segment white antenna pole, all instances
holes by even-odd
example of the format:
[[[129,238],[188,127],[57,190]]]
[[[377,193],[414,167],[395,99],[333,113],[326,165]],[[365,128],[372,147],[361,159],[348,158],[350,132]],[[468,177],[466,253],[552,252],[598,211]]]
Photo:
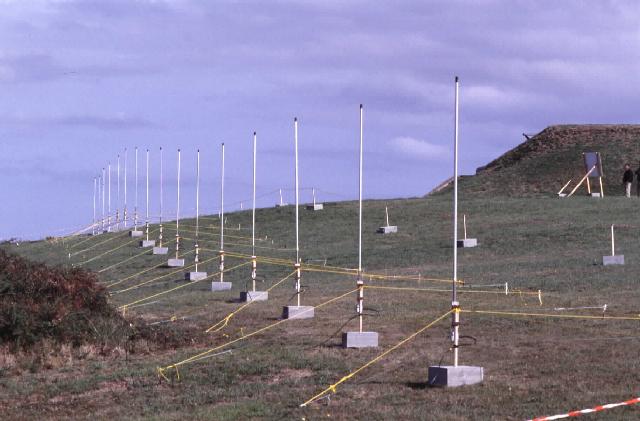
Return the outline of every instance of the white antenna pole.
[[[179,257],[179,221],[180,199],[180,183],[181,161],[181,152],[178,148],[177,155],[177,196],[176,219],[176,259],[180,258]]]
[[[316,202],[316,199],[315,188],[312,189],[313,203],[315,209]]]
[[[220,276],[220,282],[223,282],[224,278],[224,187],[225,165],[225,146],[222,142],[221,149],[221,187],[220,222],[220,252],[219,250],[220,262],[219,268]]]
[[[102,192],[102,176],[101,174],[98,178],[98,206],[100,206],[102,199],[103,195]],[[100,221],[100,229],[102,233],[102,231],[104,227],[104,207],[102,207],[102,209]]]
[[[387,228],[389,225],[389,221],[388,210],[387,206],[385,206],[385,209],[386,223]]]
[[[104,233],[105,227],[105,190],[106,178],[105,169],[103,166],[102,170],[101,183],[101,187],[102,209],[102,230]]]
[[[108,164],[108,206],[107,227],[107,231],[111,233],[111,165],[109,161]]]
[[[138,221],[138,147],[135,147],[135,192],[134,197],[135,195],[134,202],[134,231],[137,231]]]
[[[160,149],[160,205],[159,228],[159,240],[158,238],[159,247],[162,247],[163,233],[163,226],[162,221],[163,223],[163,151],[161,146]]]
[[[614,226],[612,223],[611,228],[611,255],[614,256],[615,254],[615,247],[614,230]]]
[[[358,270],[357,285],[358,291],[357,310],[359,318],[359,331],[363,332],[363,318],[364,284],[362,276],[362,209],[363,187],[363,105],[360,103],[360,142],[359,165],[359,221],[358,244],[359,242],[358,251]],[[314,202],[315,200],[315,194],[314,196]]]
[[[116,206],[116,230],[120,231],[120,154],[118,154],[117,157],[117,185]]]
[[[145,223],[146,241],[149,241],[149,148],[146,151],[146,195],[145,218]]]
[[[280,206],[283,206],[283,202],[282,189],[279,189],[280,202]]]
[[[196,216],[195,239],[195,272],[198,272],[199,252],[198,238],[199,236],[199,200],[200,178],[200,151],[198,148],[197,153],[197,157],[196,180]]]
[[[127,208],[127,175],[128,157],[127,148],[125,148],[124,153],[124,208],[123,212],[124,226],[126,229],[128,221]]]
[[[452,319],[453,362],[453,366],[458,366],[459,325],[459,303],[457,300],[457,240],[458,218],[458,135],[459,113],[459,80],[457,76],[455,78],[455,97],[454,104],[455,108],[454,117],[454,183],[453,218],[453,274],[452,297],[452,308],[453,312]]]
[[[295,286],[297,298],[297,305],[300,306],[301,276],[300,266],[301,267],[299,252],[299,183],[298,160],[298,122],[297,118],[294,118],[294,132],[295,154],[295,202],[296,200],[295,209],[295,214],[296,222],[295,220],[296,242],[296,261],[295,265],[296,269],[296,282]]]
[[[253,134],[253,183],[252,206],[252,270],[251,274],[253,291],[257,290],[256,289],[256,271],[257,267],[255,245],[255,233],[256,211],[256,166],[257,144],[257,134],[255,131]]]
[[[467,237],[467,233],[466,218],[466,214],[463,214],[463,220],[464,234],[464,238],[466,241]]]
[[[97,180],[95,176],[93,179],[93,213],[92,230],[92,234],[95,235],[96,231],[96,202],[97,184]]]

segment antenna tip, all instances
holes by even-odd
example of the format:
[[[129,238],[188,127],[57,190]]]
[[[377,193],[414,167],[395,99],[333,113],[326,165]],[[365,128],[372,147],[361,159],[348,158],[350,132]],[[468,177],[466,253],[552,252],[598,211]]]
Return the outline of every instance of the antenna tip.
[[[254,130],[253,135],[256,136],[257,134],[256,130],[255,132]]]
[[[457,76],[455,76],[455,81],[456,83],[459,82],[459,77]]]
[[[363,107],[363,104],[360,104],[360,109],[364,108]]]
[[[199,147],[197,150],[197,153],[201,152],[200,151]]]
[[[294,122],[297,122],[298,121],[297,117],[294,117]]]
[[[179,148],[176,150],[179,152],[182,150]]]

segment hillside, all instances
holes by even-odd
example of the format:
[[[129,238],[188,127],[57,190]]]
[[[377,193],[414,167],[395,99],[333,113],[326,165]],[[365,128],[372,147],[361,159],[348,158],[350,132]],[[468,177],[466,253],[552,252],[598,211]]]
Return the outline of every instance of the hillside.
[[[326,272],[303,269],[303,305],[316,305],[315,319],[286,322],[253,336],[247,335],[279,322],[283,305],[295,302],[292,278],[279,282],[291,273],[292,266],[274,259],[292,260],[294,207],[260,209],[257,216],[258,289],[271,288],[268,300],[245,307],[236,300],[250,278],[248,265],[227,272],[225,280],[233,282],[233,290],[211,294],[209,281],[186,283],[183,274],[189,267],[173,270],[162,267],[167,256],[155,256],[138,248],[126,232],[16,244],[4,243],[0,248],[48,263],[70,265],[96,271],[115,308],[129,303],[126,318],[139,318],[152,325],[172,327],[183,340],[166,349],[146,349],[120,356],[95,354],[43,371],[0,372],[0,406],[8,419],[60,419],[65,418],[158,419],[352,419],[520,419],[634,397],[638,382],[637,344],[638,302],[637,275],[640,264],[634,202],[614,196],[606,200],[544,198],[463,197],[459,210],[467,215],[469,235],[478,238],[480,247],[460,250],[460,275],[467,285],[460,290],[463,309],[563,315],[555,307],[588,307],[569,312],[597,319],[558,319],[463,313],[461,363],[483,365],[486,375],[484,385],[450,390],[426,387],[427,366],[451,361],[448,318],[338,386],[332,396],[300,409],[302,402],[401,341],[449,309],[450,285],[426,277],[446,280],[451,274],[451,196],[443,194],[428,198],[364,202],[364,271],[385,274],[395,277],[366,280],[364,327],[380,334],[379,349],[347,350],[340,347],[340,332],[356,329],[354,276],[335,272],[333,268],[353,268],[357,263],[357,202],[326,203],[323,212],[301,211],[301,255],[305,263],[331,266]],[[227,215],[227,268],[247,262],[231,253],[250,253],[250,211]],[[201,268],[216,280],[218,238],[216,217],[201,217]],[[617,224],[616,248],[626,258],[626,266],[604,267],[597,263],[608,250],[609,223]],[[194,221],[186,218],[180,226],[187,266],[193,263]],[[226,343],[230,346],[166,373],[166,380],[156,370]],[[399,233],[386,236],[374,234],[383,218],[386,205]],[[637,419],[637,409],[619,409],[614,419]],[[204,332],[236,310],[221,331]],[[618,320],[602,319],[604,303],[608,305],[607,315],[631,318]],[[165,224],[166,238],[173,238],[175,224]],[[590,247],[577,247],[586,237],[591,239]],[[504,295],[504,282],[515,294]],[[543,304],[538,303],[537,290],[542,289]],[[150,227],[155,238],[158,226]]]
[[[516,196],[557,193],[566,182],[571,178],[573,187],[584,174],[582,152],[599,151],[603,161],[605,194],[622,194],[621,180],[624,163],[630,163],[635,171],[640,159],[640,125],[556,125],[547,128],[485,166],[478,168],[475,176],[465,177],[461,180],[461,187],[466,193],[487,193]],[[584,188],[578,192],[585,192]]]

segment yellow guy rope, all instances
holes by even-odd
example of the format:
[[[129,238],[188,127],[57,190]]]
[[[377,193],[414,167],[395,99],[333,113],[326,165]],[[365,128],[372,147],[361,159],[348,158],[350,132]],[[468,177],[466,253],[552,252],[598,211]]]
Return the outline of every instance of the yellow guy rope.
[[[254,302],[255,301],[249,301],[243,305],[236,310],[230,313],[224,318],[215,324],[208,328],[205,332],[208,333],[213,332],[217,332],[221,330],[228,325],[228,323],[232,317]],[[270,292],[273,289],[292,276],[297,272],[293,271],[266,290],[266,292]]]
[[[438,282],[451,283],[451,279],[430,278],[426,277],[412,275],[408,276],[396,275],[385,275],[365,272],[361,275],[366,278],[375,279],[417,280]],[[303,271],[310,271],[353,276],[357,276],[357,269],[345,268],[326,266],[309,265],[303,263],[302,268]],[[284,259],[257,257],[259,262],[276,265],[292,265],[296,262]],[[226,255],[242,258],[250,259],[252,256],[239,253],[227,252]],[[464,284],[464,280],[458,280],[458,283]]]
[[[136,239],[136,240],[129,241],[122,244],[121,245],[114,248],[106,251],[91,258],[81,262],[74,264],[80,266],[86,264],[113,252],[134,242],[138,241],[140,241]]]
[[[91,235],[91,236],[76,243],[69,246],[68,249],[69,250],[70,250],[76,247],[89,241],[94,240],[97,238],[99,238],[99,236],[95,235]],[[64,245],[64,238],[63,236],[62,244]]]
[[[345,382],[361,371],[375,363],[387,355],[411,340],[421,333],[428,329],[448,316],[453,310],[448,311],[429,323],[425,325],[417,331],[412,334],[377,356],[365,364],[343,377],[335,383],[332,384],[322,391],[301,404],[300,407],[304,407],[330,392],[336,393],[336,387]]]
[[[121,279],[110,284],[106,285],[106,289],[114,286],[145,273],[157,268],[164,266],[167,262],[163,262],[140,271]],[[193,252],[193,250],[188,251],[182,254],[183,258],[184,256]],[[201,263],[207,263],[205,262],[212,260],[210,259]]]
[[[116,239],[118,239],[124,236],[125,232],[119,234],[117,234],[103,241],[97,243],[87,248],[71,253],[71,257],[76,255],[90,250],[100,245],[105,244]]]
[[[169,272],[165,274],[157,276],[148,280],[120,290],[113,291],[111,294],[118,294],[132,290],[148,284],[157,280],[165,278],[177,273],[182,272],[187,269],[189,269],[195,266],[195,262],[193,264],[186,266],[180,268],[174,271]],[[198,263],[202,265],[217,258],[217,257],[213,257]]]
[[[166,290],[160,292],[140,299],[130,303],[119,306],[118,309],[123,311],[131,306],[150,299],[166,294],[185,287],[189,286],[201,281],[209,279],[220,274],[220,272],[210,275],[205,278],[180,285],[176,287]],[[223,272],[227,272],[249,264],[251,262],[246,262],[224,270]]]
[[[558,318],[584,319],[601,320],[640,320],[640,314],[634,317],[630,316],[595,316],[571,314],[556,314],[534,313],[509,312],[485,310],[466,310],[462,309],[461,312],[469,313],[484,314],[494,315],[513,316],[543,317]]]
[[[188,363],[193,362],[219,350],[268,330],[281,324],[297,318],[292,318],[290,319],[282,319],[278,321],[252,332],[228,342],[202,352],[186,359],[164,367],[158,367],[157,370],[159,375],[168,380],[164,373],[167,369],[174,368],[178,374],[178,367]],[[311,308],[316,309],[321,308],[333,302],[343,298],[357,291],[359,289],[355,289],[330,299]],[[301,312],[300,315],[307,311],[311,311],[311,309]]]
[[[368,285],[364,288],[371,289],[396,290],[407,291],[415,291],[438,292],[444,292],[451,293],[451,289],[420,288],[403,287],[381,286],[374,286]],[[497,291],[481,290],[458,290],[459,293],[481,293],[490,294],[507,295],[511,294],[516,295],[528,295],[539,296],[541,292],[537,291],[522,291],[510,290],[508,294],[505,294],[504,290]]]
[[[114,268],[122,264],[148,253],[152,251],[151,249],[146,249],[140,253],[121,261],[113,264],[109,266],[98,271],[98,273],[102,273],[109,270]]]
[[[109,250],[82,262],[77,263],[77,265],[83,265],[90,262],[95,260],[108,254],[132,243],[137,242],[140,240],[138,239],[134,239],[121,244],[121,245]]]

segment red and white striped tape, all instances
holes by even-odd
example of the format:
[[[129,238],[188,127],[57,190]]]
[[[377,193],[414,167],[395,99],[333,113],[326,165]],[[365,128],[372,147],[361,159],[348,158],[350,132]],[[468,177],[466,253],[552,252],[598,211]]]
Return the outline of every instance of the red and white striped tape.
[[[640,403],[640,396],[623,402],[601,405],[592,408],[572,411],[567,413],[550,416],[538,417],[528,421],[548,421],[566,418],[579,416],[585,414],[597,412],[622,406],[627,406],[636,404]]]

